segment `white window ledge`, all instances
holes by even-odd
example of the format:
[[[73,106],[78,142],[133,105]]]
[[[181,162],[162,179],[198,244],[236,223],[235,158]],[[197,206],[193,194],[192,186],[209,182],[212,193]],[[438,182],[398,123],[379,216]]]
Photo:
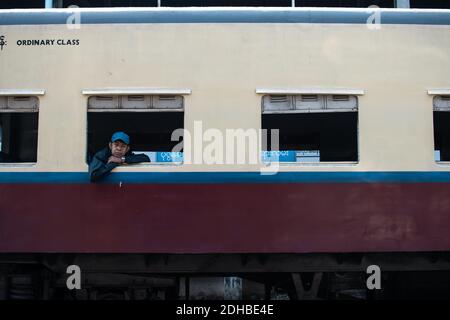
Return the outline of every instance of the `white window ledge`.
[[[0,89],[0,96],[41,96],[45,94],[45,90],[41,89]]]
[[[450,95],[450,88],[444,88],[440,89],[429,89],[428,91],[428,95]]]
[[[256,93],[259,94],[284,95],[308,94],[333,95],[363,95],[365,94],[364,90],[359,89],[339,88],[256,88]]]
[[[35,167],[37,163],[31,163],[26,162],[20,163],[4,162],[0,162],[0,168],[20,168]]]
[[[82,90],[82,95],[94,95],[98,96],[107,95],[189,95],[193,92],[191,89],[183,88],[103,88],[101,89],[86,89]]]

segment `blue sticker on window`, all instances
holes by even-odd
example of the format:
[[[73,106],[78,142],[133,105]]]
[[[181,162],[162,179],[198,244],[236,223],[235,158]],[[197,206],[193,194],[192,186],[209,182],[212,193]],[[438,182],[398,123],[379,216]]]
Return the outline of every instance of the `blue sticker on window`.
[[[156,162],[169,163],[176,162],[174,163],[179,163],[183,162],[183,152],[156,152]]]

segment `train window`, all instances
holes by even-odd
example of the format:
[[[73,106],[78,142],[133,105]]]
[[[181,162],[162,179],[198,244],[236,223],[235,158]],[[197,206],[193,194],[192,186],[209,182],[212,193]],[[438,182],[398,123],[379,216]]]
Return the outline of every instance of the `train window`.
[[[362,8],[366,7],[366,8],[370,6],[375,5],[381,8],[395,8],[395,0],[295,0],[296,7],[358,7]]]
[[[112,95],[110,96],[91,96],[88,100],[88,146],[87,157],[88,163],[95,152],[105,147],[114,131],[125,131],[131,136],[131,149],[137,153],[146,153],[153,163],[177,163],[182,162],[182,152],[172,152],[173,148],[181,142],[171,140],[173,131],[184,127],[184,100],[182,96],[174,95]]]
[[[410,0],[410,7],[413,8],[440,9],[450,9],[450,1],[446,0]]]
[[[279,155],[278,162],[358,162],[357,134],[358,110],[358,102],[356,96],[346,95],[326,95],[305,94],[301,95],[265,95],[262,99],[262,128],[268,130],[279,129],[279,150],[275,153],[271,146],[271,134],[267,134],[267,143],[263,152],[263,161],[271,161],[274,154]]]
[[[435,160],[439,162],[440,161],[450,161],[450,96],[435,96],[433,100],[433,113],[434,135],[434,140]]]
[[[161,0],[161,6],[172,7],[215,7],[219,6],[226,7],[289,7],[293,5],[293,1],[289,0]],[[393,8],[395,5],[394,0],[297,0],[294,2],[297,7],[368,7],[372,5],[376,5],[383,8]],[[116,4],[113,0],[111,4],[113,6],[117,6],[117,2],[124,2],[124,1],[116,1]],[[129,2],[125,0],[125,7],[127,6]],[[135,2],[141,3],[144,1],[136,1]],[[146,6],[151,6],[150,4]]]
[[[395,0],[297,0],[294,2],[291,0],[199,0],[105,0],[56,0],[52,2],[53,7],[64,8],[73,5],[80,7],[158,7],[158,5],[165,7],[215,7],[219,6],[224,7],[290,7],[294,4],[298,7],[367,7],[374,5],[383,8],[391,8],[395,7]],[[23,0],[19,1],[9,0],[5,0],[0,2],[0,9],[21,8],[44,8],[44,0]],[[448,4],[446,0],[410,0],[412,8],[449,8]]]
[[[158,0],[64,0],[60,0],[60,3],[55,4],[59,7],[62,1],[62,7],[67,7],[72,5],[76,5],[80,7],[158,7]]]
[[[187,0],[162,0],[161,3],[162,6],[173,7],[218,7],[216,6],[225,7],[289,7],[293,4],[291,0]]]
[[[23,0],[19,1],[15,0],[2,0],[4,1],[0,1],[0,9],[16,9],[23,8],[21,9],[36,8],[44,8],[45,4],[45,2],[41,0]]]
[[[38,125],[38,109],[39,101],[37,97],[25,96],[0,96],[0,163],[31,163],[37,161],[37,147]]]

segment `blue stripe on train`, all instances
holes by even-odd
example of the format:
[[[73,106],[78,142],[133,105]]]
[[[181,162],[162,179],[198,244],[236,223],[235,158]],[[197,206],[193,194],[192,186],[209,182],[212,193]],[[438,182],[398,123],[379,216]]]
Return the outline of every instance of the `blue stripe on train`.
[[[102,181],[102,183],[161,183],[429,183],[450,182],[450,172],[279,172],[273,175],[263,175],[258,172],[115,172]],[[68,183],[77,184],[89,183],[88,173],[82,172],[0,172],[0,184],[33,183]]]
[[[114,10],[97,9],[81,10],[80,24],[113,24],[136,23],[312,23],[335,24],[366,24],[369,18],[374,15],[374,9],[365,8],[355,9],[329,9],[307,8],[283,9],[226,9],[222,10],[212,9],[172,9],[118,9]],[[74,13],[74,9],[52,9],[50,10],[0,10],[0,25],[32,25],[55,24],[66,24],[68,20]],[[377,21],[381,24],[407,24],[430,25],[450,25],[450,10],[416,10],[378,9],[379,14]]]

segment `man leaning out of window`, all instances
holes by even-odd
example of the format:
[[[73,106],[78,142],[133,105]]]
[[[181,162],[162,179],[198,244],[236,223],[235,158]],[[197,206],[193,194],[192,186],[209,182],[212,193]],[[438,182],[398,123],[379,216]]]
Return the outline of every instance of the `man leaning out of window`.
[[[89,165],[90,182],[95,182],[107,176],[114,168],[123,164],[128,164],[144,162],[151,162],[148,156],[144,154],[135,154],[130,151],[130,138],[125,132],[115,132],[112,136],[108,146],[97,152],[92,159]]]

